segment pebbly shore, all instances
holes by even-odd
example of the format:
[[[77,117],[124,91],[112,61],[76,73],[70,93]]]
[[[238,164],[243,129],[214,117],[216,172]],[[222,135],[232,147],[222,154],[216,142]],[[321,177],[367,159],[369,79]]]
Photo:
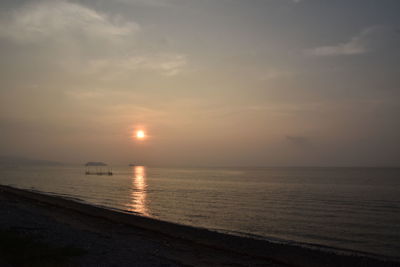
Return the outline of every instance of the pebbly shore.
[[[293,266],[400,266],[397,262],[359,255],[339,254],[285,244],[277,244],[264,241],[218,233],[203,229],[180,225],[131,214],[101,208],[63,198],[0,185],[0,266],[272,266],[276,267]]]

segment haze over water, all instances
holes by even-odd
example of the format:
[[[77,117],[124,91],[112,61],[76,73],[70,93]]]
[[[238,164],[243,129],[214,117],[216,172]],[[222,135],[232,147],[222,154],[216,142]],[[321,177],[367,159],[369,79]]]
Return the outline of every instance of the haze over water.
[[[148,168],[143,166],[114,168],[115,176],[98,176],[84,175],[84,168],[80,166],[67,166],[65,167],[38,167],[2,168],[0,172],[0,183],[23,188],[33,189],[66,197],[71,197],[93,204],[178,223],[211,229],[230,233],[290,242],[305,243],[372,253],[398,258],[400,253],[400,169],[380,168],[188,168]]]

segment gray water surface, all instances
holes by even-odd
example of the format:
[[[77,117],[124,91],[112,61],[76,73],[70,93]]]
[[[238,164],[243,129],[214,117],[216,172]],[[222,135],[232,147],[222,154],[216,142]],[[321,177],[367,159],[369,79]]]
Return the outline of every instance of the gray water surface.
[[[73,197],[92,204],[122,210],[168,221],[233,233],[334,247],[378,254],[391,257],[400,257],[400,169],[380,168],[200,168],[148,168],[143,166],[114,168],[114,176],[85,175],[83,166],[39,167],[13,167],[0,167],[0,183],[21,188],[33,189],[66,197]]]

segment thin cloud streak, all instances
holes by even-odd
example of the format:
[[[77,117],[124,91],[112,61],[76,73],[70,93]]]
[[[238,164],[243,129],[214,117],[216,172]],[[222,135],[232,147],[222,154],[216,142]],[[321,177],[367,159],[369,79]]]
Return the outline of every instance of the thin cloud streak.
[[[53,37],[68,37],[74,40],[81,38],[91,38],[100,39],[103,41],[117,41],[126,36],[131,36],[140,30],[140,26],[134,22],[124,22],[117,19],[113,19],[106,15],[78,4],[65,1],[39,1],[41,2],[29,3],[19,8],[1,20],[0,37],[8,39],[15,42],[24,44],[35,43],[39,43],[45,41],[58,41]],[[61,38],[62,42],[68,39]]]
[[[372,44],[375,40],[374,39],[378,37],[379,33],[385,30],[385,28],[380,26],[373,26],[365,29],[355,36],[350,39],[350,40],[346,42],[328,46],[322,46],[307,50],[306,49],[306,54],[314,56],[347,56],[364,54],[370,52],[374,48]]]

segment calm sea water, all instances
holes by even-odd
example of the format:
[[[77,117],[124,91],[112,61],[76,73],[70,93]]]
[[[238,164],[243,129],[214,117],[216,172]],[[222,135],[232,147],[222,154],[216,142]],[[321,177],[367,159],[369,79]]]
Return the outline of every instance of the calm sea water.
[[[66,197],[73,197],[92,204],[139,214],[168,221],[232,233],[299,243],[306,243],[373,253],[391,257],[400,257],[400,169],[370,168],[230,168],[194,169],[131,167],[114,168],[114,176],[86,176],[82,166],[65,166],[61,167],[0,167],[0,184],[37,190]]]

